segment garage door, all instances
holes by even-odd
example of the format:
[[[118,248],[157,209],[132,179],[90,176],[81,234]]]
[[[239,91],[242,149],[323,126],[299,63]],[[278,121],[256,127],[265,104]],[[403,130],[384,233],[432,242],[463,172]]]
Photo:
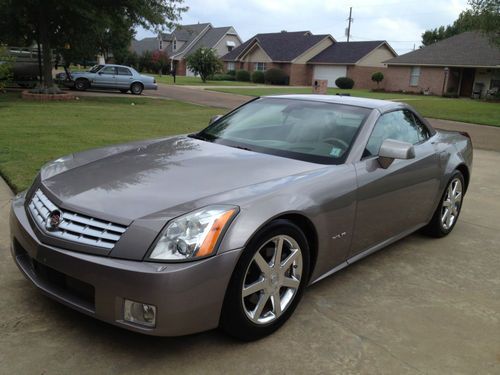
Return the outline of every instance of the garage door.
[[[319,65],[314,65],[314,79],[321,79],[328,80],[328,87],[337,87],[335,84],[335,80],[340,77],[345,77],[347,73],[346,66]]]

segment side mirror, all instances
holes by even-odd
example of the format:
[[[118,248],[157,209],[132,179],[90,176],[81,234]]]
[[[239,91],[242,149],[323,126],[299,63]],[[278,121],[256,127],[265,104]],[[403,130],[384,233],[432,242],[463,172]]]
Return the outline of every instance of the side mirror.
[[[396,159],[413,159],[415,156],[415,151],[413,146],[411,143],[399,141],[391,139],[385,139],[380,148],[378,162],[382,168],[387,169],[392,163]]]
[[[209,122],[209,126],[210,125],[215,122],[219,120],[219,119],[223,117],[223,115],[216,115],[212,117],[211,117]]]

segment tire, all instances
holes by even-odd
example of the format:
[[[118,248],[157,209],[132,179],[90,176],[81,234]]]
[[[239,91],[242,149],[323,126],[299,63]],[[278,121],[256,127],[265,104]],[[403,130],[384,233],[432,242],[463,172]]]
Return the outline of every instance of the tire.
[[[119,91],[124,94],[128,92],[130,90],[126,89],[120,89]]]
[[[234,271],[226,293],[221,316],[220,327],[228,334],[243,341],[250,341],[259,339],[272,333],[281,327],[293,313],[301,298],[309,276],[310,253],[306,237],[298,226],[287,220],[275,220],[257,233],[245,248]],[[274,258],[280,242],[282,246],[280,268],[274,268]],[[262,267],[268,271],[262,272]],[[279,303],[274,302],[279,298]]]
[[[84,79],[77,79],[75,82],[74,88],[79,91],[83,91],[87,90],[90,86],[88,80]]]
[[[140,95],[142,93],[143,89],[143,85],[140,83],[136,82],[131,85],[130,90],[134,95]]]
[[[427,226],[423,228],[423,232],[433,237],[440,238],[449,234],[453,229],[458,219],[462,206],[465,187],[464,178],[460,171],[455,171],[451,177],[441,198],[438,206],[431,220]]]

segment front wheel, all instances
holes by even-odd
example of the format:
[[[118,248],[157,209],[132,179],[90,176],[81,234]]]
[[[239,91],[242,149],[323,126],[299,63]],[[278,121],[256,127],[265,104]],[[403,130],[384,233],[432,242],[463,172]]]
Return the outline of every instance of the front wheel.
[[[88,89],[89,87],[90,86],[88,81],[84,79],[77,79],[74,86],[76,90],[80,91],[84,91]]]
[[[301,298],[309,275],[309,247],[306,239],[299,227],[286,220],[276,220],[258,233],[249,243],[242,255],[235,269],[225,298],[221,320],[221,328],[230,335],[245,341],[255,340],[270,334],[282,326],[292,314]]]
[[[449,234],[456,224],[461,210],[464,192],[464,179],[462,173],[459,171],[455,171],[450,180],[430,223],[424,228],[424,232],[434,237],[443,237]]]
[[[140,95],[142,93],[143,89],[143,85],[141,83],[137,83],[137,82],[131,85],[130,91],[135,95]]]

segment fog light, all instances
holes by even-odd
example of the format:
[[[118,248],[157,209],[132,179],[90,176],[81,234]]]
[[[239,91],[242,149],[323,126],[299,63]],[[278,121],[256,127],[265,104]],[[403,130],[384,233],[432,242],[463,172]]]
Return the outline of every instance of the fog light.
[[[156,323],[156,306],[128,300],[125,300],[124,307],[124,320],[130,322],[141,325],[149,327],[154,327]]]

